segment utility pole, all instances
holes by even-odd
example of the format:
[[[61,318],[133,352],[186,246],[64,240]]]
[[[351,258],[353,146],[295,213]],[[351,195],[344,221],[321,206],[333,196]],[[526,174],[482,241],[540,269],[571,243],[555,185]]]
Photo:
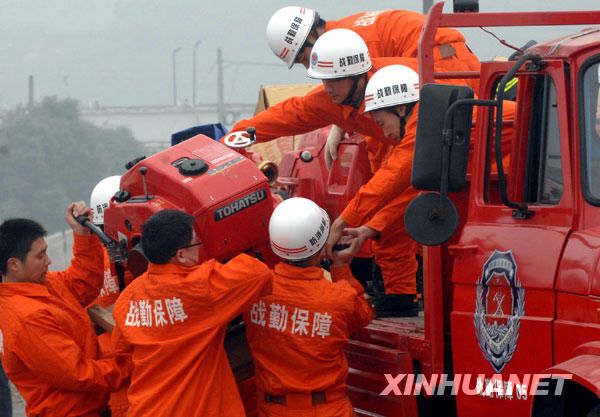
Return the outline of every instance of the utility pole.
[[[176,64],[176,54],[181,50],[181,46],[172,51],[172,75],[173,81],[172,79],[173,85],[173,106],[177,107],[177,95]]]
[[[223,68],[222,50],[219,47],[217,50],[217,61],[218,83],[217,85],[218,89],[218,97],[217,108],[218,122],[225,126],[224,94]]]
[[[196,75],[197,69],[196,64],[197,62],[196,57],[197,49],[201,42],[200,40],[197,40],[194,46],[193,53],[193,84],[192,105],[195,106],[196,104]]]
[[[429,10],[433,3],[433,0],[423,0],[422,5],[423,9],[423,13],[426,14],[427,14]]]
[[[29,75],[28,88],[28,108],[30,112],[33,108],[34,104],[34,77],[33,75]]]

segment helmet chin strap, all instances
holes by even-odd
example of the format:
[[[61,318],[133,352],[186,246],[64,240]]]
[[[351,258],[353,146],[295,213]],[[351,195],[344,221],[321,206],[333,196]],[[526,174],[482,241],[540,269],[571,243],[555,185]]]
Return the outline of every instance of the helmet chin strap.
[[[363,76],[366,76],[363,74],[356,76],[352,77],[352,86],[348,94],[344,100],[341,104],[344,105],[348,105],[358,109],[363,101],[364,95],[360,95],[357,99],[354,99],[354,95],[355,95],[358,87],[358,83]]]
[[[404,138],[407,120],[411,114],[414,107],[414,105],[405,105],[406,108],[404,117],[400,115],[397,109],[397,106],[385,108],[386,111],[398,117],[399,121],[400,129],[399,136],[400,140]]]
[[[398,118],[399,126],[400,126],[399,137],[400,140],[403,139],[405,133],[406,117],[401,116],[395,106],[392,107],[384,108],[385,111],[397,117]]]

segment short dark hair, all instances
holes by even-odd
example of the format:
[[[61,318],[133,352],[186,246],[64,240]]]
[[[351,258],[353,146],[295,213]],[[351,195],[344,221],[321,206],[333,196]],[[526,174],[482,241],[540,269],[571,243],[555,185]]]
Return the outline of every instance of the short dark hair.
[[[156,264],[167,264],[172,257],[176,255],[177,251],[181,248],[191,243],[193,236],[193,229],[194,217],[181,211],[173,210],[163,210],[151,216],[142,226],[142,231],[141,244],[144,254],[149,261]]]
[[[46,236],[47,232],[39,223],[29,219],[17,218],[7,220],[0,225],[0,274],[7,274],[7,263],[10,258],[16,258],[24,262],[32,244],[38,238]]]

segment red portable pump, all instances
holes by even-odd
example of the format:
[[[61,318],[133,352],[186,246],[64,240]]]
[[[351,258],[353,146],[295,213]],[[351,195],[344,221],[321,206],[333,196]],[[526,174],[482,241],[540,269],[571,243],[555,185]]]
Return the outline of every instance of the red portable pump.
[[[232,149],[203,135],[198,135],[171,148],[140,161],[122,177],[120,190],[105,213],[105,232],[112,238],[126,244],[129,250],[135,247],[141,236],[141,226],[152,214],[165,209],[178,209],[193,215],[196,219],[195,230],[202,243],[200,250],[201,261],[213,258],[224,261],[242,252],[251,253],[273,265],[275,258],[269,246],[268,223],[274,204],[267,179],[254,162]],[[134,270],[143,269],[146,265],[132,265],[139,257],[130,257],[128,268]]]

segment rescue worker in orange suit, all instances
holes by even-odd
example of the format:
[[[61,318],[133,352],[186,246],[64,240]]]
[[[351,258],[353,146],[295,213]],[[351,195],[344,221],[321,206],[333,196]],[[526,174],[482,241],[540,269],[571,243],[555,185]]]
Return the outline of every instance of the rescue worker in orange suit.
[[[417,248],[415,243],[408,235],[404,227],[403,214],[407,206],[417,194],[411,183],[412,163],[419,107],[419,76],[415,70],[403,65],[391,65],[377,71],[370,79],[365,90],[365,110],[382,129],[387,136],[403,145],[394,147],[373,178],[359,189],[356,195],[337,220],[327,243],[327,255],[333,254],[333,247],[340,238],[347,224],[360,225],[355,231],[361,239],[360,245],[367,238],[372,238],[377,261],[386,276],[395,273],[386,268],[393,268],[395,259],[399,253],[415,253]],[[394,291],[386,291],[387,295],[375,299],[378,317],[392,315],[398,309],[406,311],[406,315],[416,315],[417,311],[414,294],[416,289],[412,274],[417,272],[415,268],[410,275],[401,276],[396,272],[397,279],[394,284]],[[394,188],[398,195],[386,204],[380,201],[379,193],[390,193]]]
[[[343,234],[350,235],[359,239],[357,247],[361,246],[366,238],[374,239],[374,249],[377,255],[377,261],[384,269],[384,278],[386,272],[385,268],[392,265],[399,252],[415,253],[416,244],[408,235],[404,227],[403,217],[407,206],[417,194],[410,181],[418,112],[419,90],[419,77],[414,69],[401,65],[391,65],[378,70],[370,79],[365,90],[365,110],[390,138],[404,144],[410,143],[410,148],[404,148],[398,158],[404,158],[403,171],[379,177],[360,188],[352,201],[337,220],[336,235],[330,235],[327,247],[328,255],[333,254],[333,247],[340,239],[343,232],[339,229],[349,223],[361,226],[344,230]],[[401,306],[405,306],[407,315],[415,315],[417,311],[413,294],[416,290],[415,283],[412,277],[406,276],[395,283],[397,292],[375,299],[378,315],[392,315]],[[379,201],[379,192],[394,185],[398,190],[397,196],[385,205]],[[397,169],[385,159],[378,173],[382,173]],[[395,147],[388,159],[401,148]],[[391,178],[395,183],[389,184]]]
[[[325,20],[314,10],[308,8],[288,6],[280,9],[273,14],[268,24],[266,33],[269,46],[275,55],[291,68],[296,62],[308,69],[313,46],[318,38],[329,31],[342,28],[351,30],[359,34],[366,44],[371,58],[392,57],[418,57],[418,42],[427,16],[417,12],[405,10],[395,10],[362,12],[337,20]],[[480,71],[480,62],[467,46],[463,35],[455,29],[439,28],[434,39],[434,71],[439,72],[464,71]],[[344,135],[343,130],[335,126],[330,132],[325,149],[325,156],[328,167],[337,157],[337,148]],[[467,85],[477,93],[479,87],[477,78],[441,81],[447,83]]]
[[[103,271],[104,283],[99,295],[96,300],[91,303],[106,308],[111,307],[116,301],[120,293],[121,279],[123,286],[128,285],[133,279],[131,273],[121,264],[112,263],[108,251],[103,246],[103,252],[104,266]],[[101,229],[104,230],[104,212],[109,207],[111,199],[119,189],[121,177],[117,175],[107,177],[98,182],[92,191],[90,198],[90,206],[93,210],[93,223]],[[109,406],[111,413],[111,417],[126,417],[129,404],[127,398],[128,383],[120,389],[110,394]],[[111,333],[103,333],[98,336],[99,346],[104,356],[112,356]]]
[[[118,273],[117,267],[111,263],[108,251],[104,248],[104,282],[98,298],[93,302],[103,307],[108,307],[114,304],[120,293],[119,274],[122,273],[123,286],[128,285],[133,279],[131,273],[126,269]],[[119,189],[121,177],[117,175],[107,177],[99,181],[93,189],[90,198],[90,206],[93,210],[93,223],[101,229],[104,230],[104,211],[109,207],[111,199]]]
[[[131,371],[126,362],[118,363],[113,359],[100,359],[96,335],[84,308],[97,296],[102,284],[102,251],[98,239],[76,221],[75,217],[82,215],[91,217],[91,210],[82,203],[72,203],[66,209],[66,219],[74,234],[74,259],[66,271],[47,272],[51,261],[47,253],[46,233],[41,225],[29,219],[9,219],[0,226],[0,270],[3,281],[0,286],[0,356],[7,374],[25,400],[27,416],[49,416],[95,417],[106,407],[109,390],[117,389]]]
[[[343,228],[362,225],[359,221],[372,216],[405,189],[410,177],[416,120],[406,126],[407,136],[399,143],[388,138],[371,117],[362,113],[364,93],[367,82],[377,70],[389,65],[400,64],[417,70],[417,63],[415,58],[386,58],[374,59],[372,64],[366,44],[355,32],[345,29],[336,29],[326,33],[318,39],[313,48],[313,58],[307,75],[322,80],[323,85],[315,88],[303,97],[294,97],[277,104],[254,117],[237,123],[231,130],[244,130],[251,126],[256,128],[257,141],[265,141],[288,135],[305,133],[334,123],[348,131],[353,131],[364,135],[374,175],[364,187],[372,183],[378,190],[377,200],[362,198],[360,193],[350,202],[339,219],[334,222],[336,239],[340,239]],[[375,246],[375,257],[382,270],[386,294],[401,294],[412,300],[415,298],[417,265],[414,242],[406,235],[406,240],[386,242],[385,251],[381,245]],[[416,302],[405,306],[399,306],[394,315],[416,314]],[[393,257],[381,256],[388,253],[394,253]],[[223,142],[228,143],[228,135]]]
[[[247,335],[255,366],[259,416],[264,417],[287,416],[309,416],[346,417],[355,416],[346,391],[348,364],[342,349],[347,342],[350,334],[369,323],[374,313],[365,298],[362,285],[353,277],[343,253],[335,252],[332,259],[331,282],[326,279],[320,263],[324,256],[323,250],[329,230],[328,214],[315,203],[305,198],[289,198],[276,207],[269,222],[271,248],[282,260],[274,268],[273,293],[260,298],[244,316],[247,327]]]
[[[268,267],[256,259],[244,254],[238,255],[223,265],[213,259],[199,264],[200,244],[194,229],[194,217],[177,210],[163,210],[150,217],[142,227],[141,247],[149,262],[148,271],[136,279],[121,293],[114,307],[115,328],[113,332],[113,343],[117,355],[131,355],[134,366],[128,396],[130,405],[127,417],[147,416],[160,417],[182,416],[195,417],[245,416],[244,408],[223,346],[227,324],[251,306],[261,296],[271,292],[272,274]]]

